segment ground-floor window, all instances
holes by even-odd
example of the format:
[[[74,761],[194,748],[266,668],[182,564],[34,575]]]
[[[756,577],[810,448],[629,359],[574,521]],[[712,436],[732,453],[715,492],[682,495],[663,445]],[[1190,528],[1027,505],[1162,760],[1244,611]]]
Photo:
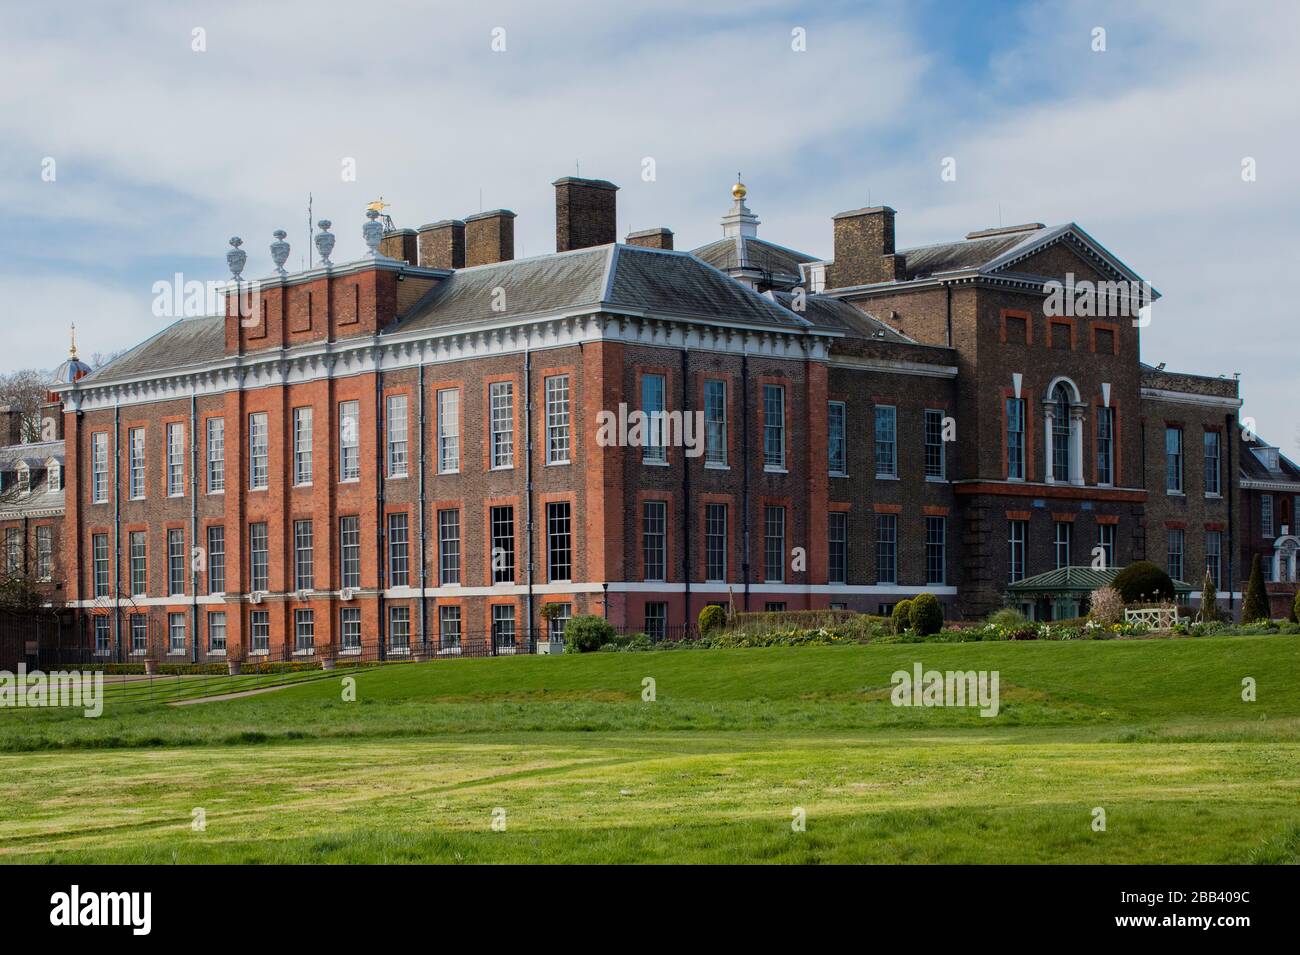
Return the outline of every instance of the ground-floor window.
[[[1024,579],[1025,575],[1026,543],[1027,539],[1027,521],[1019,520],[1011,520],[1009,524],[1009,581],[1014,582]]]
[[[785,612],[787,607],[786,602],[780,601],[770,601],[765,603],[765,612],[770,613],[776,613]]]
[[[295,650],[302,652],[314,650],[314,611],[310,609],[299,609],[295,612]]]
[[[270,627],[270,616],[269,611],[251,611],[250,616],[251,647],[253,652],[265,653],[269,651]]]
[[[461,645],[461,607],[456,605],[439,606],[439,625],[440,645],[443,650],[459,649]]]
[[[663,602],[649,602],[645,604],[644,617],[644,633],[653,640],[659,640],[664,638],[666,629],[667,609],[667,604]]]
[[[361,647],[361,612],[359,608],[341,608],[340,613],[340,646],[343,651],[359,651]]]
[[[404,653],[409,652],[410,646],[411,613],[409,606],[389,606],[389,645],[391,650],[396,653]]]
[[[147,616],[140,614],[130,615],[129,621],[131,645],[131,653],[136,654],[143,654],[147,652]]]
[[[185,613],[172,613],[168,615],[169,633],[169,654],[183,654],[185,649]]]
[[[1172,528],[1168,530],[1167,549],[1167,571],[1170,577],[1176,580],[1182,580],[1184,576],[1185,533],[1182,529]]]
[[[554,605],[557,609],[554,615],[547,622],[547,634],[550,641],[561,640],[568,622],[572,616],[572,603],[559,603]]]
[[[494,647],[499,650],[506,647],[513,648],[515,643],[515,607],[511,605],[492,605],[492,637]]]
[[[208,617],[208,627],[209,653],[224,653],[226,649],[226,612],[209,612]]]

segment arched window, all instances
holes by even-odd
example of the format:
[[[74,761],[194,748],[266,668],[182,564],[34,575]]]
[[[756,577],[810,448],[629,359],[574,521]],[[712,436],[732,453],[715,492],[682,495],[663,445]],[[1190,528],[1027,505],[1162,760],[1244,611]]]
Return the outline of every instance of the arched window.
[[[1071,477],[1070,461],[1071,457],[1071,395],[1065,383],[1060,381],[1054,388],[1051,396],[1053,416],[1051,444],[1051,463],[1053,479],[1057,481],[1068,482]]]

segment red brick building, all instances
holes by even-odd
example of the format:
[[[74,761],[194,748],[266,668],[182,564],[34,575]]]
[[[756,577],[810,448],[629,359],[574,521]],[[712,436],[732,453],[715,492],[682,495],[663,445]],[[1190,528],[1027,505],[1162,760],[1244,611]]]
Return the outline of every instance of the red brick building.
[[[979,615],[1003,603],[1007,583],[1062,565],[1152,557],[1199,583],[1215,531],[1223,598],[1239,593],[1246,552],[1235,380],[1172,375],[1139,362],[1140,321],[1052,303],[1059,291],[1120,284],[1099,299],[1145,306],[1155,297],[1133,272],[1074,224],[987,230],[947,244],[896,250],[892,209],[859,209],[833,218],[835,258],[825,261],[761,239],[739,183],[720,240],[689,253],[673,250],[670,230],[648,230],[614,243],[616,186],[566,177],[556,185],[557,253],[513,260],[513,213],[501,209],[405,230],[365,224],[370,253],[357,263],[329,264],[332,235],[317,235],[325,265],[240,285],[221,316],[181,320],[92,374],[56,386],[64,405],[66,503],[59,568],[65,599],[82,613],[88,641],[112,656],[159,651],[183,660],[384,646],[386,653],[508,651],[542,632],[541,606],[560,604],[560,618],[596,612],[627,628],[667,634],[714,601],[751,609],[839,606],[876,612],[924,589],[938,594],[954,615]],[[238,279],[243,252],[228,255]]]

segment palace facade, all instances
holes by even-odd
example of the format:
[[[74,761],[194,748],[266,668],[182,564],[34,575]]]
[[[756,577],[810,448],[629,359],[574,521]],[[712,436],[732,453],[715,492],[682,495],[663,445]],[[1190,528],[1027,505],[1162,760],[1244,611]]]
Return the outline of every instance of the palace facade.
[[[878,613],[923,590],[938,594],[951,618],[980,616],[1006,603],[1008,585],[1062,567],[1154,560],[1197,591],[1208,568],[1226,605],[1238,606],[1252,555],[1266,558],[1279,614],[1295,590],[1300,471],[1277,449],[1240,429],[1237,380],[1181,374],[1142,363],[1139,338],[1157,293],[1075,223],[985,229],[939,245],[896,249],[893,209],[861,208],[832,217],[834,255],[824,260],[763,239],[739,182],[717,242],[678,252],[666,227],[616,238],[616,185],[570,177],[556,181],[556,252],[514,260],[514,212],[497,210],[407,229],[366,221],[367,256],[357,262],[331,264],[328,224],[315,236],[325,264],[290,275],[283,234],[271,245],[277,273],[254,283],[242,278],[246,253],[234,244],[226,315],[181,320],[92,373],[74,359],[60,369],[45,411],[49,441],[5,448],[1,519],[8,569],[31,576],[76,614],[89,644],[118,659],[154,651],[189,661],[382,645],[387,653],[508,650],[585,612],[658,636],[690,624],[709,602],[750,610],[840,607]],[[598,422],[641,411],[652,425],[612,441]],[[1030,602],[1034,615],[1074,615],[1080,608]]]

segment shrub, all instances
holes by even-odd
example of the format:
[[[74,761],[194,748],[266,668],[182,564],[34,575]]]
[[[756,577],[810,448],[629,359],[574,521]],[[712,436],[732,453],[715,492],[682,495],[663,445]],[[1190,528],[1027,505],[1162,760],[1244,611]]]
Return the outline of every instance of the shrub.
[[[1126,605],[1144,601],[1155,602],[1163,600],[1172,601],[1175,597],[1172,579],[1163,569],[1149,561],[1137,561],[1127,566],[1116,575],[1112,585],[1119,593]]]
[[[1217,589],[1208,570],[1206,571],[1201,598],[1201,618],[1203,622],[1212,622],[1219,620],[1219,614],[1217,602]]]
[[[928,636],[939,632],[943,625],[943,609],[937,598],[931,593],[923,592],[910,601],[909,618],[912,630],[920,636]]]
[[[1295,600],[1292,605],[1290,621],[1293,623],[1300,623],[1300,591],[1298,591]]]
[[[564,630],[565,652],[580,653],[597,651],[616,637],[615,628],[604,618],[592,615],[583,615],[571,618]]]
[[[1017,626],[1026,623],[1026,618],[1017,608],[1005,607],[989,615],[986,622],[992,626],[1005,628]]]
[[[1265,588],[1259,554],[1254,554],[1252,561],[1252,567],[1246,594],[1244,598],[1241,618],[1242,623],[1249,624],[1270,619],[1269,603]]]
[[[911,611],[912,601],[909,599],[904,599],[895,604],[891,617],[891,623],[895,633],[902,633],[910,626],[911,620]]]
[[[1107,626],[1120,623],[1124,620],[1124,601],[1118,590],[1113,587],[1107,586],[1093,591],[1090,597],[1090,606],[1089,619],[1101,625]]]
[[[721,629],[726,623],[726,614],[723,607],[716,605],[708,605],[701,610],[698,616],[698,629],[701,636],[705,635],[716,629]]]

